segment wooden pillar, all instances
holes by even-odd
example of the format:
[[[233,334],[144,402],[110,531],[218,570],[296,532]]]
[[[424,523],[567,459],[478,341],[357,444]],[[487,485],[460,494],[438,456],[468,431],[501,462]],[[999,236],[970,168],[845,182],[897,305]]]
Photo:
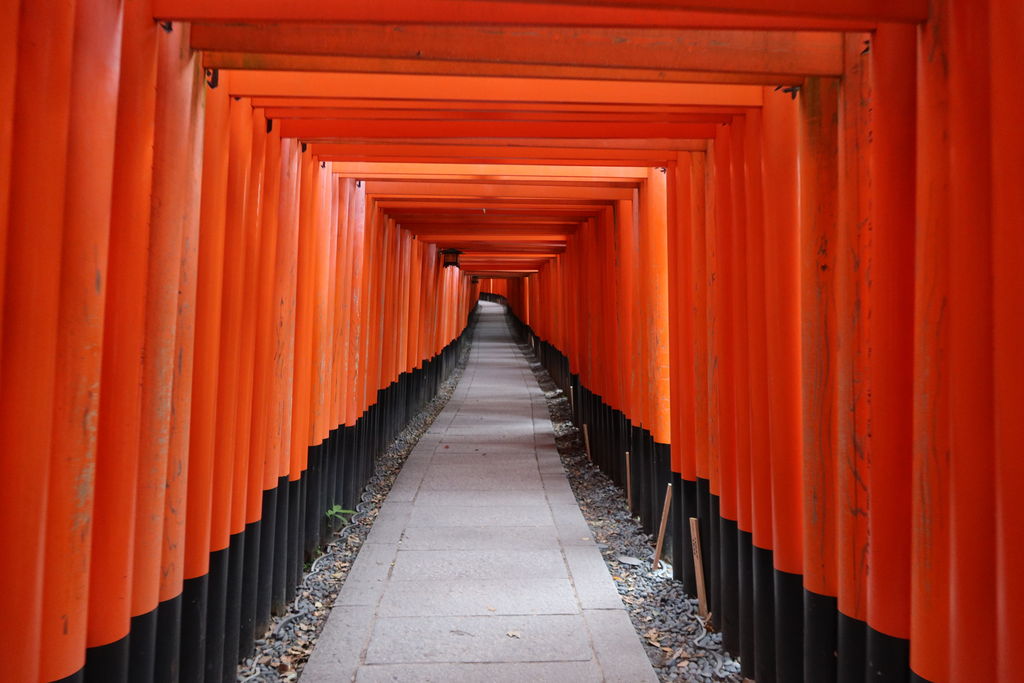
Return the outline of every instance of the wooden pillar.
[[[1024,364],[1019,350],[1024,342],[1024,270],[1019,265],[1024,250],[1024,233],[1020,229],[1020,218],[1024,213],[1024,194],[1019,191],[1024,179],[1020,150],[1024,149],[1024,139],[1016,114],[1023,92],[1024,81],[1015,77],[1016,67],[1024,57],[1019,37],[1024,30],[1024,6],[1011,0],[992,0],[990,16],[990,36],[992,92],[993,242],[995,380],[997,547],[996,564],[997,586],[996,590],[997,678],[1010,680],[1020,672],[1020,658],[1024,643],[1024,614],[1016,607],[1024,603],[1024,596],[1019,578],[1024,572],[1024,549],[1019,542],[1018,530],[1024,527],[1024,510],[1019,501],[1019,483],[1024,481],[1024,422],[1019,418],[1024,412]]]
[[[951,1],[948,14],[939,15],[950,23],[949,61],[950,123],[948,143],[953,180],[949,201],[950,218],[948,311],[950,316],[948,370],[950,381],[950,494],[949,503],[950,535],[950,679],[955,680],[996,680],[996,623],[990,616],[997,610],[995,587],[996,508],[993,343],[993,227],[991,202],[976,199],[991,196],[992,180],[991,118],[987,101],[961,97],[960,93],[975,89],[984,94],[999,86],[991,81],[989,46],[989,2]]]
[[[800,185],[802,372],[803,390],[804,518],[804,574],[805,600],[804,663],[806,680],[826,683],[835,679],[837,570],[836,565],[836,501],[835,497],[836,463],[834,447],[836,431],[836,321],[835,281],[837,246],[838,133],[837,128],[838,80],[809,77],[800,91]]]
[[[164,523],[156,639],[155,680],[161,683],[172,683],[181,676],[181,652],[188,516],[189,454],[197,313],[202,181],[204,153],[204,125],[206,94],[203,71],[197,60],[190,60],[192,82],[188,134],[185,141],[189,147],[189,163],[181,180],[186,186],[185,206],[177,306],[178,320],[175,331],[174,372],[164,508]],[[182,59],[193,56],[186,48]]]
[[[240,401],[239,390],[244,305],[247,196],[252,159],[252,113],[249,99],[232,99],[229,104],[230,118],[230,139],[221,315],[216,412],[213,502],[205,666],[206,676],[223,676],[230,594],[234,587],[229,580],[231,548],[236,509],[245,502],[248,455],[237,448],[237,423]]]
[[[281,397],[274,391],[277,366],[277,329],[283,322],[279,314],[278,301],[286,295],[278,290],[277,257],[281,232],[280,207],[282,176],[282,148],[279,125],[270,120],[257,120],[254,125],[263,124],[267,134],[264,159],[264,188],[261,212],[261,242],[256,283],[255,343],[253,368],[252,411],[250,430],[250,447],[253,457],[260,460],[259,478],[250,477],[246,507],[246,580],[243,587],[239,652],[248,652],[256,635],[264,630],[270,618],[273,572],[273,557],[276,529],[277,490],[281,448],[279,413],[275,408]]]
[[[718,372],[716,380],[718,417],[718,482],[712,481],[712,496],[717,493],[718,511],[712,510],[710,534],[701,536],[710,540],[711,566],[711,586],[719,585],[711,590],[713,614],[717,614],[716,625],[723,633],[723,645],[731,651],[739,652],[739,619],[736,526],[739,512],[737,458],[737,395],[740,379],[737,374],[736,316],[739,280],[733,260],[739,248],[737,233],[732,173],[733,147],[734,142],[731,127],[719,126],[714,148],[715,234],[713,275],[715,283],[712,305],[716,309],[714,323],[714,350]]]
[[[883,25],[876,31],[870,52],[872,101],[871,194],[871,220],[872,232],[869,304],[871,321],[870,337],[871,445],[869,480],[867,605],[868,633],[867,652],[868,674],[879,680],[904,680],[909,668],[911,557],[912,458],[907,455],[913,451],[914,271],[916,104],[916,29],[909,26]]]
[[[674,526],[673,567],[675,578],[681,580],[686,591],[692,595],[695,589],[692,562],[685,561],[691,544],[688,520],[696,515],[695,448],[695,410],[693,316],[693,260],[692,187],[691,183],[692,161],[689,152],[679,152],[677,163],[669,169],[668,188],[670,227],[668,234],[669,277],[670,365],[672,425],[673,515],[672,522]]]
[[[181,675],[183,679],[201,677],[203,670],[209,563],[211,540],[214,491],[216,408],[219,373],[222,297],[229,156],[229,116],[228,75],[220,74],[216,89],[208,78],[205,86],[206,98],[201,199],[200,203],[197,288],[190,424],[188,439],[188,471],[182,605],[181,650]],[[219,488],[216,496],[223,497]]]
[[[837,594],[837,668],[840,682],[864,680],[867,638],[868,522],[869,507],[868,468],[873,452],[870,424],[873,393],[869,373],[874,323],[871,295],[873,263],[872,240],[878,237],[870,216],[872,181],[869,165],[873,130],[871,126],[872,96],[868,65],[871,34],[848,33],[844,39],[844,75],[840,86],[839,119],[839,206],[835,250],[835,346],[836,438],[834,449],[836,464],[835,497]]]
[[[239,262],[241,288],[238,293],[238,336],[233,420],[224,425],[224,429],[233,431],[231,438],[236,456],[230,515],[224,651],[222,672],[225,678],[230,676],[238,663],[241,623],[252,623],[255,605],[255,587],[252,581],[254,568],[258,561],[258,536],[250,532],[248,524],[249,508],[258,508],[262,496],[264,454],[251,448],[254,374],[260,255],[262,248],[263,202],[267,138],[266,121],[262,109],[249,106],[247,110],[250,136],[248,166],[239,242],[229,245]]]
[[[90,568],[87,675],[114,681],[126,680],[128,673],[128,635],[132,595],[132,570],[135,536],[137,477],[140,450],[143,365],[146,341],[146,325],[151,232],[150,226],[154,168],[154,125],[157,96],[157,29],[148,15],[145,3],[128,2],[125,7],[117,120],[109,257],[96,470],[96,501],[92,519],[94,528]]]
[[[916,205],[914,315],[913,514],[911,598],[911,668],[914,674],[931,681],[950,680],[949,531],[950,469],[948,455],[951,447],[949,429],[950,389],[945,367],[948,362],[950,321],[948,313],[950,212],[948,206],[952,173],[948,151],[950,93],[946,66],[950,27],[947,21],[929,22],[918,29],[917,104]]]
[[[191,278],[194,273],[182,272],[185,233],[194,234],[193,226],[185,221],[191,218],[193,154],[193,89],[196,85],[198,64],[188,44],[188,25],[172,25],[172,30],[158,35],[157,81],[148,258],[140,425],[131,568],[131,635],[126,645],[130,653],[128,680],[148,679],[154,677],[157,648],[157,612],[162,573],[164,522],[170,440],[174,403],[174,386],[179,362],[178,345],[179,302],[182,275]],[[114,534],[102,541],[112,546],[125,544],[119,529],[97,526],[97,533]],[[187,254],[190,268],[194,251]]]
[[[747,225],[746,278],[747,313],[747,349],[749,366],[751,515],[752,630],[754,657],[750,671],[755,679],[767,683],[775,680],[774,582],[772,556],[772,455],[769,430],[769,416],[771,409],[768,393],[767,345],[768,327],[766,311],[765,276],[766,246],[762,168],[763,116],[757,109],[746,114],[744,172],[746,182]]]
[[[275,332],[274,336],[275,360],[271,393],[275,397],[269,418],[277,428],[271,437],[278,449],[276,472],[271,473],[276,479],[276,502],[273,554],[271,561],[273,574],[270,591],[270,608],[275,613],[282,612],[286,603],[291,500],[290,474],[291,470],[293,409],[295,376],[296,330],[299,243],[299,209],[301,166],[300,142],[293,140],[282,140],[280,160],[280,195],[278,207],[278,236],[275,271]],[[267,600],[265,593],[261,597],[261,616]]]
[[[62,244],[63,240],[72,67],[74,12],[73,2],[23,2],[18,20],[17,64],[10,163],[9,203],[4,219],[8,224],[5,245],[2,352],[3,383],[0,387],[0,451],[7,455],[0,460],[0,494],[11,512],[0,517],[0,540],[6,548],[17,549],[18,560],[7,563],[0,574],[5,589],[2,604],[8,614],[21,616],[0,626],[0,637],[19,657],[7,675],[20,680],[38,680],[44,569],[47,489],[49,484],[49,454],[52,446]]]
[[[755,653],[753,639],[752,511],[750,419],[751,415],[748,302],[747,282],[749,277],[748,259],[749,225],[745,167],[746,117],[734,116],[730,127],[731,143],[730,171],[732,192],[732,247],[729,258],[732,298],[731,321],[733,330],[731,351],[734,370],[736,511],[735,526],[723,527],[723,536],[734,549],[735,573],[738,590],[736,596],[736,652],[740,653],[743,676],[750,677],[754,675]]]
[[[18,66],[18,44],[20,0],[12,0],[0,6],[0,79],[0,134],[0,246],[0,302],[3,302],[5,264],[6,238],[9,219],[9,207],[14,118],[16,105],[16,78]],[[0,305],[0,338],[2,338],[3,320],[3,307]],[[3,362],[0,357],[0,368]]]
[[[647,220],[641,233],[641,247],[646,275],[643,279],[647,311],[648,374],[650,381],[648,388],[651,402],[648,428],[657,444],[666,444],[670,443],[671,421],[671,408],[669,364],[668,277],[666,171],[659,168],[649,168],[647,182]]]
[[[84,667],[85,654],[94,480],[110,223],[121,38],[122,8],[119,4],[84,0],[76,4],[67,157],[68,182],[64,200],[59,312],[53,416],[53,440],[50,456],[43,585],[41,657],[26,652],[23,659],[38,659],[40,680],[50,681],[72,676]],[[6,515],[19,517],[19,510],[7,509]],[[25,456],[8,452],[8,458]]]
[[[776,675],[779,682],[803,681],[802,660],[803,620],[802,616],[803,526],[802,392],[801,371],[799,185],[798,176],[798,104],[789,94],[766,89],[763,110],[763,192],[765,211],[765,301],[768,330],[766,340],[769,444],[771,452],[772,504],[772,540],[774,575]]]

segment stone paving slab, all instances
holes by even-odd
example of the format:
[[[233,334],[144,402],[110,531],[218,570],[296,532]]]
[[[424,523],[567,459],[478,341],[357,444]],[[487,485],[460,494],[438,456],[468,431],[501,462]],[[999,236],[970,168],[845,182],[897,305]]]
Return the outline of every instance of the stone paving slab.
[[[415,502],[417,507],[428,506],[489,507],[495,506],[508,507],[529,507],[544,506],[547,500],[545,491],[541,489],[534,490],[496,491],[457,490],[428,490],[420,491],[416,497]]]
[[[391,586],[382,599],[378,611],[379,616],[461,616],[560,614],[577,614],[579,607],[572,582],[567,578],[499,578],[495,579],[456,579],[409,581]]]
[[[593,655],[582,614],[570,615],[421,617],[377,617],[364,661],[370,663],[450,662],[484,662],[589,661]]]
[[[596,661],[585,662],[553,662],[491,663],[476,664],[456,663],[401,665],[369,665],[361,667],[356,679],[358,683],[379,683],[417,681],[421,683],[479,683],[484,680],[490,683],[565,683],[577,681],[600,681],[602,676]]]
[[[562,553],[559,549],[541,550],[458,550],[448,551],[426,550],[403,550],[398,555],[391,573],[391,581],[413,581],[466,578],[470,579],[527,578],[533,577],[550,578],[567,578],[567,570]]]
[[[457,526],[455,527],[410,527],[406,529],[400,545],[403,550],[446,550],[537,549],[556,548],[561,547],[554,526]]]
[[[415,507],[415,514],[411,515],[408,527],[437,526],[541,526],[552,524],[551,510],[546,507],[533,508],[524,506],[496,505],[488,507],[474,506],[446,506],[427,505]],[[473,489],[479,493],[479,489]]]
[[[305,683],[353,681],[563,683],[599,681],[650,682],[656,678],[570,488],[556,448],[543,394],[510,335],[500,307],[484,302],[468,366],[450,401],[411,453],[352,568],[301,679]]]

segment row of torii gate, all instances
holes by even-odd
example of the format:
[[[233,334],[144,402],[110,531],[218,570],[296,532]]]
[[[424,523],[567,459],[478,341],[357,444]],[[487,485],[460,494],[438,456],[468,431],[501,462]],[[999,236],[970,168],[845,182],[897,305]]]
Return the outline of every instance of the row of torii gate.
[[[0,10],[0,539],[10,555],[0,570],[6,619],[0,629],[11,680],[229,680],[270,618],[293,596],[303,563],[328,533],[321,509],[356,497],[378,451],[450,371],[480,291],[502,296],[612,463],[628,447],[651,484],[637,484],[636,511],[649,526],[659,506],[655,482],[677,481],[675,546],[686,547],[686,515],[702,518],[714,619],[748,676],[759,681],[1013,681],[1023,640],[1024,513],[1013,497],[1024,480],[1024,269],[1024,141],[1015,108],[1024,96],[1024,6],[1017,0],[384,0],[367,3],[218,0],[6,0]],[[459,251],[459,268],[443,267],[443,250]],[[677,578],[692,589],[693,571],[676,562]]]

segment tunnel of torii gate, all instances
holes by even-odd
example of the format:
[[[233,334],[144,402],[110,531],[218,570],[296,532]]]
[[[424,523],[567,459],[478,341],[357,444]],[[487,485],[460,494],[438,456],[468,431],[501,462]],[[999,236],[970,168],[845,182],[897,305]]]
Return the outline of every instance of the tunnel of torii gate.
[[[0,638],[8,681],[228,681],[277,608],[293,598],[303,562],[324,538],[323,508],[354,501],[382,448],[449,376],[479,297],[506,301],[516,328],[573,401],[576,421],[588,425],[595,461],[619,484],[629,451],[633,509],[648,529],[657,525],[665,482],[676,486],[671,532],[676,579],[695,591],[688,518],[699,518],[712,619],[749,678],[759,681],[1024,681],[1024,506],[1014,499],[1024,481],[1024,135],[1015,110],[1024,99],[1024,5],[1018,0],[381,0],[366,2],[247,0],[5,0],[0,7],[0,544]]]

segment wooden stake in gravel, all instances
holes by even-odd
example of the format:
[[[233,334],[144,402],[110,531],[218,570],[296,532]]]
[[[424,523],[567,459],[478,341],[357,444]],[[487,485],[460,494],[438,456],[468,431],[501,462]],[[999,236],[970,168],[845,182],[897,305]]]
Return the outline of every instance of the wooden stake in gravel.
[[[626,485],[627,502],[631,515],[633,508],[633,501],[631,481],[631,463],[630,452],[626,450],[625,455]]]
[[[667,484],[663,508],[656,545],[654,561],[652,566],[652,570],[656,570],[659,568],[665,535],[670,511],[672,496],[672,483]]]
[[[589,426],[584,423],[583,428],[584,443],[587,456],[589,460],[593,461],[590,443],[589,430]]]
[[[700,532],[699,526],[697,518],[691,517],[689,519],[691,533],[692,547],[699,607],[699,614],[701,618],[706,620],[709,615],[707,604],[707,599],[703,569]]]

